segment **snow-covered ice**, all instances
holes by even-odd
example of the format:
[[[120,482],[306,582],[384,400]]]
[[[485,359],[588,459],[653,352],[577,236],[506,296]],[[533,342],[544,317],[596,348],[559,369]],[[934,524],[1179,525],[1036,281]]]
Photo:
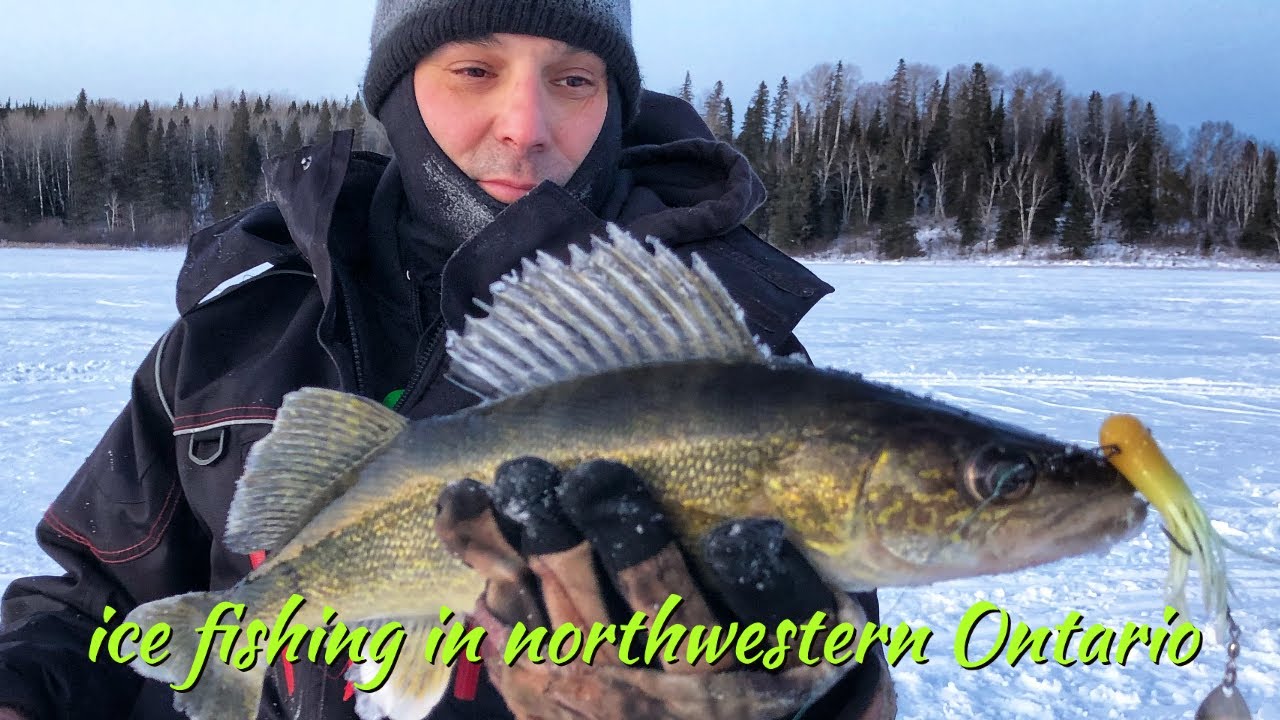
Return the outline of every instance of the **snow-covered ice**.
[[[1280,292],[1280,272],[1153,270],[1106,267],[992,267],[921,264],[884,265],[812,262],[812,268],[839,289],[808,316],[798,331],[817,363],[851,370],[1071,441],[1095,444],[1098,425],[1108,412],[1133,412],[1148,424],[1206,507],[1220,533],[1254,550],[1280,556]],[[94,445],[124,403],[135,367],[174,317],[173,282],[183,256],[177,251],[0,250],[0,464],[8,475],[0,511],[0,587],[17,576],[58,570],[35,546],[31,530],[49,503]],[[1002,576],[880,592],[883,620],[935,629],[923,666],[906,659],[894,670],[902,718],[1186,718],[1221,677],[1225,651],[1208,633],[1199,659],[1184,667],[1151,663],[1140,647],[1125,667],[996,662],[980,671],[961,670],[952,653],[955,627],[976,600],[990,600],[1033,627],[1057,625],[1071,609],[1083,613],[1085,622],[1120,628],[1128,620],[1160,626],[1168,546],[1153,515],[1142,534],[1105,555],[1088,556]],[[1238,592],[1232,611],[1245,632],[1239,682],[1257,718],[1280,719],[1280,569],[1229,554],[1227,563]],[[1197,576],[1193,574],[1192,603],[1199,601]]]

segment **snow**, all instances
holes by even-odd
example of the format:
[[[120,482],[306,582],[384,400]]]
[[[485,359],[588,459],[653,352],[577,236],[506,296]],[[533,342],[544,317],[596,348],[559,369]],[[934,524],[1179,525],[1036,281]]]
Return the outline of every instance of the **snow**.
[[[1074,442],[1095,443],[1098,425],[1108,412],[1133,412],[1150,425],[1176,467],[1180,469],[1224,537],[1257,551],[1280,556],[1280,349],[1280,273],[1195,269],[1157,271],[1105,266],[1001,266],[913,261],[893,264],[813,262],[809,265],[838,289],[805,319],[798,331],[817,364],[842,367]],[[93,447],[124,403],[135,368],[174,317],[173,282],[183,258],[180,251],[115,251],[0,248],[0,466],[8,471],[0,517],[0,587],[19,576],[58,571],[35,545],[32,530],[43,511]],[[982,670],[962,670],[952,654],[955,629],[971,604],[986,598],[1033,627],[1057,625],[1071,609],[1084,613],[1084,622],[1119,628],[1128,620],[1161,627],[1168,545],[1153,517],[1140,536],[1107,552],[1000,576],[880,592],[884,623],[934,628],[926,665],[904,659],[894,671],[902,718],[1185,718],[1222,677],[1224,646],[1207,631],[1201,656],[1185,667],[1151,663],[1140,646],[1125,667],[995,662]],[[1232,612],[1244,631],[1239,683],[1257,718],[1280,719],[1280,569],[1230,554],[1227,563],[1237,591]],[[1192,575],[1191,599],[1198,602],[1198,577]]]

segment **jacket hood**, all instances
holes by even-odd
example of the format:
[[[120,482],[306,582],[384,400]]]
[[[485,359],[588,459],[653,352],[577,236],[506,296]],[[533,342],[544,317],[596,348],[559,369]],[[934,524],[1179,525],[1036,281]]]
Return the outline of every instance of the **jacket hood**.
[[[654,235],[670,243],[679,243],[727,234],[743,223],[767,199],[764,185],[745,157],[729,144],[715,140],[705,123],[689,104],[675,97],[647,91],[641,119],[623,136],[624,150],[621,162],[623,182],[630,181],[632,193],[619,216],[634,232]]]

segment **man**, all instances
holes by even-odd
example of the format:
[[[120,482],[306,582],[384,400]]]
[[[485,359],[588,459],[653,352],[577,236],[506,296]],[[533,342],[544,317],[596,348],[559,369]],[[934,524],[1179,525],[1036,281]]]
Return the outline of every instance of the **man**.
[[[641,90],[626,0],[379,0],[363,94],[389,134],[393,158],[352,151],[350,132],[274,161],[267,168],[278,197],[194,234],[176,287],[180,318],[149,353],[135,377],[130,402],[36,528],[41,546],[68,571],[62,577],[15,580],[4,596],[0,657],[0,718],[173,718],[172,692],[104,658],[91,664],[86,648],[108,605],[122,617],[136,604],[177,593],[230,587],[263,560],[231,553],[222,545],[227,509],[249,447],[267,433],[284,394],[303,386],[333,387],[375,398],[412,418],[451,413],[476,400],[445,379],[444,329],[459,329],[474,300],[488,300],[490,284],[538,250],[565,257],[570,242],[584,245],[611,220],[639,237],[658,236],[685,259],[697,251],[743,307],[752,330],[779,354],[804,352],[791,329],[830,287],[740,226],[763,199],[761,184],[740,154],[715,141],[687,103]],[[562,709],[554,677],[540,698],[528,697],[528,677],[488,664],[460,666],[432,718],[528,717],[538,702]],[[260,717],[346,718],[355,716],[345,668],[279,664],[268,677]],[[541,607],[604,607],[609,581],[634,568],[655,590],[693,589],[686,571],[663,577],[653,563],[681,553],[664,542],[641,546],[599,581],[589,554],[537,576],[570,589]],[[562,514],[536,519],[599,548],[624,501],[650,502],[628,468],[596,462],[569,474],[597,495]],[[814,704],[810,717],[877,716],[893,706],[880,658],[846,674]],[[562,479],[534,460],[508,465],[504,501],[528,502]],[[456,533],[474,518],[494,518],[491,500],[461,502],[465,485],[442,497],[442,531]],[[501,633],[519,593],[491,582],[479,621]],[[661,670],[637,676],[649,692],[644,716],[682,717],[666,703]],[[599,717],[610,717],[642,691],[617,686],[600,690]],[[788,576],[812,583],[817,575],[785,545],[777,556]],[[707,597],[707,607],[751,608],[721,582]],[[467,560],[514,548],[460,543],[455,548]],[[591,685],[593,674],[577,667],[569,694]],[[790,588],[770,587],[766,602],[785,605]],[[272,268],[226,289],[227,282],[264,263]],[[524,546],[531,564],[560,549]],[[727,561],[750,560],[746,545]],[[864,602],[874,618],[874,595]]]

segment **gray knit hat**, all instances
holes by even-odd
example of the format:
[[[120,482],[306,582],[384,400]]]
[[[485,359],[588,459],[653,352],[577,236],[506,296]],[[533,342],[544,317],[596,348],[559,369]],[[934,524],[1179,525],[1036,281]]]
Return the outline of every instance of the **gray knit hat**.
[[[539,36],[561,41],[594,53],[603,59],[610,74],[616,79],[621,96],[624,125],[637,113],[641,82],[631,37],[630,0],[378,0],[371,37],[371,55],[363,87],[366,104],[376,117],[395,82],[435,48],[452,41],[482,37],[494,33],[509,33]]]

